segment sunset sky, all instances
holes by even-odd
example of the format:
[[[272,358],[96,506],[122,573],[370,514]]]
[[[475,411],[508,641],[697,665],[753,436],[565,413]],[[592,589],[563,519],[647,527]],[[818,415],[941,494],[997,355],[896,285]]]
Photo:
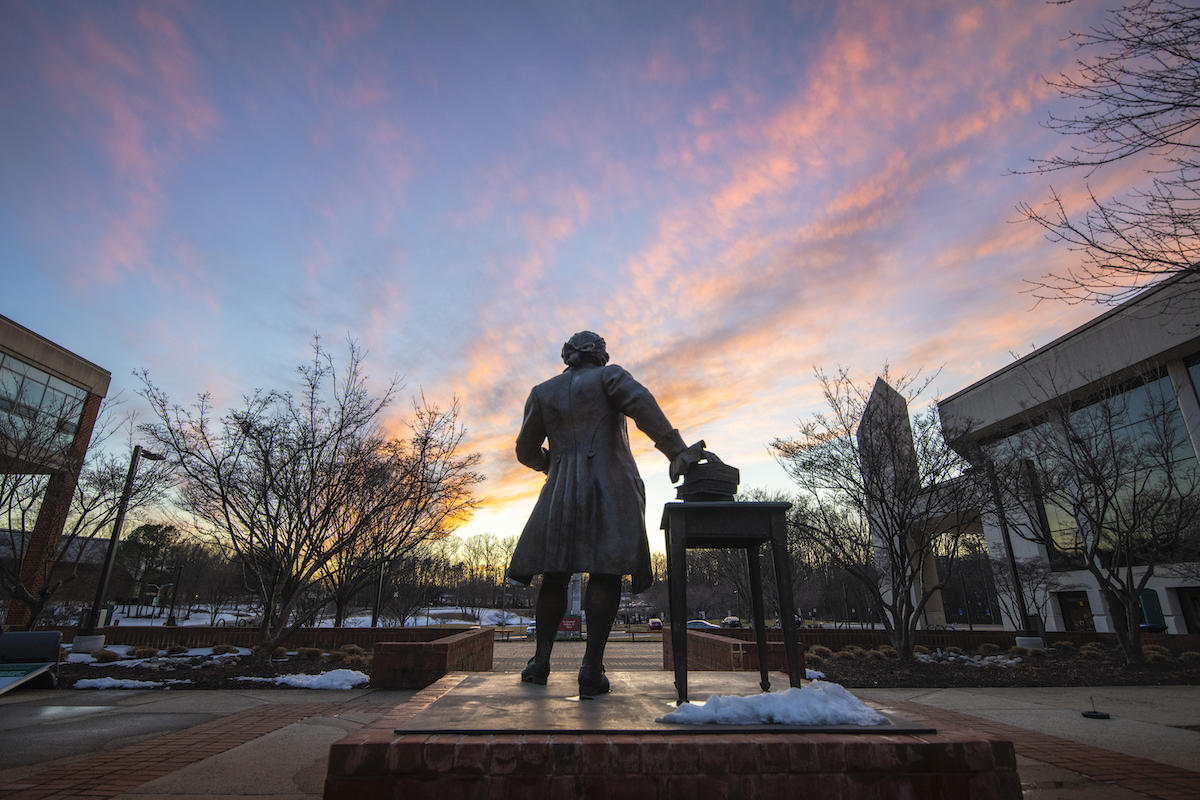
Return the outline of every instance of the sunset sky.
[[[689,442],[699,438],[742,471],[743,487],[788,488],[766,445],[820,407],[812,368],[846,366],[868,383],[886,361],[897,371],[942,368],[932,395],[949,395],[1099,312],[1095,307],[1035,303],[1022,283],[1076,258],[1017,217],[1016,203],[1045,201],[1049,179],[1012,173],[1070,143],[1041,126],[1056,97],[1041,78],[1071,68],[1076,53],[1066,34],[1099,21],[1106,6],[1092,2],[881,2],[870,3],[488,2],[339,3],[263,2],[6,2],[0,24],[0,312],[113,372],[113,390],[137,407],[135,370],[144,369],[180,403],[209,390],[223,408],[253,388],[285,386],[316,333],[339,355],[348,335],[365,347],[372,377],[403,376],[396,421],[418,391],[443,405],[459,397],[471,447],[483,455],[482,508],[463,533],[519,534],[541,480],[515,462],[512,445],[529,388],[560,371],[559,347],[574,330],[593,329],[606,337],[612,357],[648,386]],[[662,503],[672,498],[664,459],[635,431],[654,547]],[[1054,184],[1071,204],[1081,200],[1082,175],[1055,175]],[[1102,194],[1120,190],[1135,175],[1119,171],[1092,184]]]

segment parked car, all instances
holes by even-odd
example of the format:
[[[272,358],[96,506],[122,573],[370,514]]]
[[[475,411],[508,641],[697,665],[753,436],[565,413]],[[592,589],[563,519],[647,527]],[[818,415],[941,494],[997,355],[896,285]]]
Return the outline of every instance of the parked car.
[[[648,626],[650,630],[662,630],[663,626],[662,620],[659,618],[650,618],[648,621]]]
[[[688,621],[686,625],[687,629],[700,630],[720,629],[720,626],[713,623],[707,620],[701,619],[694,619]]]
[[[724,627],[733,628],[740,628],[742,624],[739,617],[735,616],[728,616],[724,618],[723,623]]]

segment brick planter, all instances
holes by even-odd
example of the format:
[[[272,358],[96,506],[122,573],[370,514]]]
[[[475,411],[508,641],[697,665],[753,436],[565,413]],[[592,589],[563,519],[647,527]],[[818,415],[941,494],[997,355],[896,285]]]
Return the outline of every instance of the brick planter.
[[[379,641],[375,643],[372,661],[372,686],[376,688],[403,689],[422,689],[450,672],[468,672],[491,671],[493,662],[494,634],[490,627],[456,632],[452,630],[415,628],[408,631],[429,631],[435,635],[423,640],[397,641]]]
[[[689,630],[687,636],[687,658],[689,670],[716,671],[757,671],[759,667],[758,649],[752,629],[731,629],[727,631],[713,632]],[[769,670],[787,672],[787,666],[785,649],[781,631],[768,630],[767,665]],[[674,670],[674,660],[669,636],[663,636],[663,670]],[[798,644],[800,670],[805,670],[803,644]]]

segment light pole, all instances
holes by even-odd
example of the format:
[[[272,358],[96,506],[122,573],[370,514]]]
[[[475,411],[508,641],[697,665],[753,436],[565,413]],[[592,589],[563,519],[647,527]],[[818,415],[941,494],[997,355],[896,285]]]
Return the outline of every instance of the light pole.
[[[112,535],[109,541],[94,600],[85,624],[75,638],[72,649],[79,652],[83,648],[89,652],[103,647],[104,635],[94,633],[98,625],[102,607],[111,574],[125,514],[132,490],[140,457],[153,461],[164,461],[164,456],[143,449],[140,445],[136,445],[133,450],[128,471],[118,506]]]

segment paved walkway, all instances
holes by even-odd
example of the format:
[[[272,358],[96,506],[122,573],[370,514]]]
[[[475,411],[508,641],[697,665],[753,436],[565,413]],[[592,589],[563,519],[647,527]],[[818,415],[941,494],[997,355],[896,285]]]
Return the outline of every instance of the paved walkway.
[[[310,800],[321,796],[329,744],[404,703],[414,693],[371,690],[324,692],[293,690],[173,691],[90,691],[16,691],[0,697],[0,797],[19,799],[82,797],[151,800],[158,798],[235,798],[265,800]],[[965,725],[1015,741],[1025,796],[1037,800],[1128,800],[1147,797],[1169,800],[1200,797],[1200,687],[1097,687],[1049,689],[930,689],[856,690],[859,696],[895,709],[905,717],[944,726]],[[661,644],[612,642],[606,662],[612,670],[661,669]],[[532,652],[531,642],[496,643],[496,671],[518,672]],[[583,652],[583,643],[563,642],[556,647],[553,669],[575,671]],[[1089,696],[1112,720],[1087,720],[1079,714],[1090,706]]]

